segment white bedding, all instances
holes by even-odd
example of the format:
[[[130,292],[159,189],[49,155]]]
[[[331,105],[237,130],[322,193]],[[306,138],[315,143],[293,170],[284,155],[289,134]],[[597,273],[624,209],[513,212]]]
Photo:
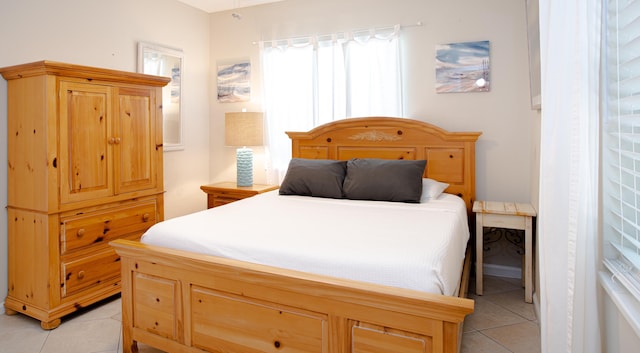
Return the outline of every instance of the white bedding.
[[[284,268],[447,295],[456,295],[459,283],[469,232],[465,204],[458,196],[443,194],[434,200],[418,204],[372,201],[339,200],[301,196],[280,196],[276,190],[223,206],[167,220],[153,226],[142,236],[142,242],[162,246]]]

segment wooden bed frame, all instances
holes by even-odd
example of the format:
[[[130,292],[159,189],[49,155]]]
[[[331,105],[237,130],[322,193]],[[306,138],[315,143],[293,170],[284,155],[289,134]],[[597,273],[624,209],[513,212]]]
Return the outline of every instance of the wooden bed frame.
[[[125,353],[138,351],[137,341],[168,352],[337,352],[439,352],[454,353],[459,351],[464,317],[473,312],[474,301],[463,298],[468,280],[469,255],[465,262],[460,297],[452,297],[323,276],[186,252],[128,241],[119,240],[112,243],[121,258],[122,267],[122,299],[123,349]],[[475,143],[480,133],[451,133],[417,120],[375,117],[346,119],[321,126],[308,132],[290,132],[293,158],[342,159],[371,157],[394,159],[424,159],[428,160],[425,176],[449,183],[447,192],[460,195],[465,201],[469,212],[475,195]]]

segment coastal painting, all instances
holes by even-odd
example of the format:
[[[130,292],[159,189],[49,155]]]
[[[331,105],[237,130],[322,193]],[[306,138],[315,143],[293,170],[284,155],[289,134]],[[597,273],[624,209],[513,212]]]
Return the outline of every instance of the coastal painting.
[[[218,93],[218,101],[223,103],[242,102],[249,101],[251,94],[250,82],[251,66],[249,61],[239,63],[219,65],[217,73]]]
[[[490,91],[491,82],[490,79],[490,70],[489,41],[478,41],[472,42],[455,43],[436,45],[436,93],[467,92],[486,92]]]

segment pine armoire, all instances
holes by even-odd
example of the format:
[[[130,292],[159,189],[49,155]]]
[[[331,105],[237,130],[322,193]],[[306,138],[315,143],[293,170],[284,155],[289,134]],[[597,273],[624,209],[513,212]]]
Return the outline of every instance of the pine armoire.
[[[8,134],[8,294],[4,304],[6,314],[24,313],[41,321],[42,329],[53,329],[59,325],[63,316],[120,292],[120,260],[108,243],[115,239],[138,239],[147,228],[163,219],[162,87],[169,82],[168,78],[47,61],[0,68],[0,73],[7,80]]]

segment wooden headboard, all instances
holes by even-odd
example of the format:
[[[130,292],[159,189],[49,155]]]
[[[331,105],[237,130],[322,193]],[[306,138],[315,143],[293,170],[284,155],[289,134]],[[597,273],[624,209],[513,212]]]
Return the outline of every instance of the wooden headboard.
[[[464,199],[470,214],[475,196],[475,143],[482,132],[450,132],[425,122],[411,119],[382,117],[367,117],[365,118],[350,118],[329,123],[305,132],[286,132],[292,141],[292,158],[348,160],[354,158],[373,158],[390,159],[427,160],[425,176],[451,185],[445,192],[457,195]]]

